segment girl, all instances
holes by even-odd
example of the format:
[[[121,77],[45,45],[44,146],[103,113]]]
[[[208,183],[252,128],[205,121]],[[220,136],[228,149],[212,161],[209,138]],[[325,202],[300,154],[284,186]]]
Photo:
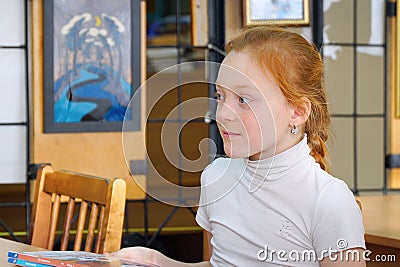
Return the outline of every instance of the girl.
[[[328,174],[326,142],[328,138],[327,128],[330,123],[323,80],[323,64],[318,51],[301,36],[282,28],[258,26],[244,29],[240,35],[227,44],[226,49],[228,53],[220,68],[217,83],[217,99],[218,103],[216,117],[220,133],[223,139],[225,153],[229,158],[218,158],[203,171],[201,179],[202,188],[199,207],[196,220],[208,233],[212,255],[210,261],[195,264],[181,263],[168,258],[156,251],[145,248],[126,248],[114,254],[120,257],[125,257],[162,266],[352,266],[365,266],[363,255],[365,244],[361,213],[351,192],[344,182]]]

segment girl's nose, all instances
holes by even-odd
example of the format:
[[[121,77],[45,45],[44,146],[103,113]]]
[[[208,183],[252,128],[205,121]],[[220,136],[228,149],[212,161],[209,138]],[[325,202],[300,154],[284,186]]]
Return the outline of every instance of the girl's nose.
[[[222,122],[233,121],[236,115],[235,115],[236,113],[232,105],[231,105],[227,102],[223,103],[219,103],[217,107],[216,116],[217,122]]]

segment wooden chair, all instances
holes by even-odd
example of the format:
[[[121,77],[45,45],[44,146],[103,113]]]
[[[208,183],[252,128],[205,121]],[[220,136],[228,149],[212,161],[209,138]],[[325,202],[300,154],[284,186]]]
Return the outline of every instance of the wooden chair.
[[[54,245],[57,227],[59,223],[59,216],[62,199],[66,199],[68,203],[66,209],[62,234],[60,250],[67,250],[70,234],[75,232],[72,229],[75,203],[80,203],[80,207],[74,243],[73,250],[77,251],[81,250],[84,233],[86,233],[85,251],[92,251],[96,253],[111,252],[119,250],[121,245],[122,232],[126,197],[126,184],[123,179],[115,178],[109,179],[91,176],[65,171],[54,171],[49,165],[39,168],[35,189],[31,219],[31,230],[30,235],[31,245],[47,249],[52,251]],[[90,210],[90,217],[87,211]],[[93,250],[94,240],[95,245]],[[85,220],[89,217],[88,221]]]

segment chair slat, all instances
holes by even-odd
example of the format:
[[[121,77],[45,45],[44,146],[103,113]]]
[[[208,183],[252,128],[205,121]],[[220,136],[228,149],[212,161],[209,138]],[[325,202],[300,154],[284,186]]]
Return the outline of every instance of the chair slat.
[[[61,244],[61,248],[60,248],[62,251],[67,250],[69,238],[70,231],[73,217],[75,202],[75,198],[72,198],[72,196],[69,200],[66,212],[64,224],[62,239]]]
[[[86,219],[88,203],[87,201],[82,201],[80,205],[79,219],[78,220],[76,235],[74,245],[74,251],[79,251],[81,247],[83,236],[84,228]]]
[[[105,206],[101,206],[99,221],[98,226],[98,231],[96,243],[95,249],[95,253],[100,253],[100,251],[102,248],[101,244],[105,243],[104,242],[104,235],[105,237],[104,228],[104,224],[105,210]]]
[[[94,234],[96,227],[97,220],[98,214],[98,204],[94,203],[92,203],[91,212],[89,220],[88,230],[85,247],[84,251],[91,251],[94,238]]]
[[[53,249],[56,231],[59,214],[60,209],[60,205],[61,195],[57,195],[59,194],[55,195],[54,201],[52,207],[52,213],[50,221],[50,225],[49,238],[47,242],[47,249],[51,250]]]

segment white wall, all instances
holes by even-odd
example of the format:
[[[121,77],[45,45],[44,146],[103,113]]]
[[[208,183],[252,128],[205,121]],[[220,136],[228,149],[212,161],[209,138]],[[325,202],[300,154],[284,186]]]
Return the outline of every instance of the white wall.
[[[0,0],[0,184],[11,183],[25,183],[26,179],[26,132],[27,126],[20,123],[26,123],[26,82],[25,59],[25,36],[24,15],[24,0]]]

